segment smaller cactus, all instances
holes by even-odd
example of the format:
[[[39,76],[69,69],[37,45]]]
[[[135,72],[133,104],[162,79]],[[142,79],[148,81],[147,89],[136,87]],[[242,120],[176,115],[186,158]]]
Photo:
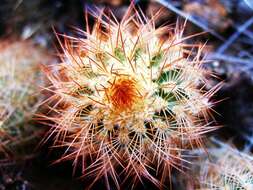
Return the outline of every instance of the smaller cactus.
[[[253,190],[253,159],[252,155],[245,154],[238,151],[230,147],[226,147],[228,148],[224,151],[220,151],[216,149],[210,152],[210,160],[214,161],[209,161],[202,162],[200,175],[201,181],[199,190]]]
[[[36,129],[31,125],[31,120],[39,105],[42,99],[42,97],[39,92],[39,86],[43,85],[43,79],[40,71],[39,64],[47,60],[48,60],[42,51],[34,46],[29,42],[19,41],[15,42],[5,41],[0,43],[0,135],[0,153],[14,153],[15,150],[10,150],[15,148],[20,143],[32,138],[36,134]]]

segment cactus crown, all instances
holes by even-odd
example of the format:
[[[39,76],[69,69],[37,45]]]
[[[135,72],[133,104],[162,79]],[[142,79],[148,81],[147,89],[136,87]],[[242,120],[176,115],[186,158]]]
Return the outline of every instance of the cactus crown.
[[[62,106],[54,106],[53,110],[57,112],[56,116],[44,116],[56,122],[52,133],[56,132],[56,142],[68,147],[69,154],[65,155],[61,160],[74,159],[76,164],[80,157],[83,161],[90,158],[93,163],[88,167],[83,167],[84,175],[94,175],[97,179],[103,176],[111,176],[119,188],[119,175],[123,173],[128,177],[133,175],[135,180],[144,176],[156,184],[160,183],[150,171],[154,163],[162,181],[169,174],[171,166],[178,168],[183,160],[180,155],[182,147],[187,148],[189,143],[194,144],[200,144],[200,134],[212,129],[208,124],[209,109],[212,105],[209,99],[220,86],[216,86],[208,91],[204,90],[207,72],[201,66],[203,62],[201,58],[202,45],[187,45],[183,42],[190,37],[182,37],[183,31],[178,27],[166,27],[155,28],[155,17],[150,19],[145,18],[131,7],[119,23],[113,15],[102,14],[95,16],[97,22],[92,31],[80,31],[86,38],[77,38],[66,36],[63,46],[62,63],[52,72],[46,73],[53,84],[55,94],[53,97],[58,98],[57,105],[62,102]],[[197,54],[192,54],[186,47],[197,47]],[[122,166],[123,172],[117,172]]]

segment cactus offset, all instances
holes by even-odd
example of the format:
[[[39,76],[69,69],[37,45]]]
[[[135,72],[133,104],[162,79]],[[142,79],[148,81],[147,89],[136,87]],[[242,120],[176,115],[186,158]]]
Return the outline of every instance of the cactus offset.
[[[120,188],[120,176],[131,177],[135,182],[143,177],[148,179],[159,186],[170,175],[171,167],[181,169],[182,156],[182,149],[201,143],[200,136],[207,131],[215,129],[209,123],[210,109],[212,105],[209,98],[218,90],[220,84],[207,91],[203,90],[206,84],[206,75],[210,76],[201,66],[203,62],[201,55],[202,45],[185,45],[185,40],[194,36],[186,37],[181,36],[183,32],[178,26],[174,29],[168,26],[155,28],[153,19],[149,20],[140,15],[137,11],[131,11],[136,8],[130,8],[120,23],[111,15],[96,16],[97,21],[92,32],[86,31],[80,31],[86,38],[77,38],[64,36],[62,63],[55,67],[52,72],[47,71],[47,75],[53,85],[52,90],[56,93],[49,100],[56,99],[57,103],[52,109],[56,114],[52,116],[47,115],[46,118],[55,122],[51,135],[55,133],[55,143],[68,147],[66,153],[60,160],[74,159],[75,167],[82,160],[84,176],[95,176],[95,181],[104,176],[109,187],[108,175],[112,178],[116,186]],[[195,56],[185,47],[195,47],[197,51]],[[151,174],[151,167],[156,171],[157,175]],[[91,160],[92,164],[86,166]]]

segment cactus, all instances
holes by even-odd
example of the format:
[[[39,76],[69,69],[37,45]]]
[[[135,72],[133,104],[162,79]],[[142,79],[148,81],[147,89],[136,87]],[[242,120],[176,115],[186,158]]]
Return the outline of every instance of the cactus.
[[[39,64],[44,62],[47,58],[41,49],[37,48],[27,41],[18,41],[14,42],[10,41],[2,41],[0,44],[0,134],[1,132],[0,141],[1,158],[3,154],[14,155],[19,151],[25,152],[27,151],[17,148],[23,143],[30,140],[37,133],[37,129],[31,123],[33,115],[36,111],[43,97],[40,95],[39,88],[43,83],[42,73],[40,71]]]
[[[200,190],[249,190],[253,189],[253,162],[252,155],[247,155],[249,154],[242,153],[235,149],[230,147],[224,151],[214,151],[210,154],[212,161],[208,160],[202,163],[202,169],[200,175],[201,182],[201,186]]]
[[[65,43],[61,43],[63,53],[61,56],[62,62],[46,73],[53,85],[49,90],[55,93],[49,100],[55,99],[56,104],[52,108],[55,114],[43,116],[55,123],[49,136],[54,135],[55,146],[67,147],[66,152],[59,160],[74,160],[75,169],[81,162],[84,176],[93,176],[97,180],[105,176],[107,188],[111,185],[108,178],[113,180],[115,185],[119,189],[123,179],[130,178],[135,182],[145,177],[159,187],[170,174],[171,168],[181,169],[181,162],[185,161],[182,150],[201,144],[201,135],[216,128],[210,125],[212,118],[210,109],[213,105],[209,98],[220,88],[220,84],[208,90],[204,90],[207,84],[206,77],[212,75],[202,67],[204,61],[201,57],[202,45],[185,44],[186,40],[194,36],[183,37],[183,29],[178,26],[174,28],[167,26],[155,28],[153,17],[149,21],[131,7],[119,23],[113,15],[109,16],[105,14],[95,15],[96,23],[91,33],[88,26],[87,31],[79,31],[85,38],[77,38],[63,35]],[[195,53],[190,52],[188,47],[196,49]]]

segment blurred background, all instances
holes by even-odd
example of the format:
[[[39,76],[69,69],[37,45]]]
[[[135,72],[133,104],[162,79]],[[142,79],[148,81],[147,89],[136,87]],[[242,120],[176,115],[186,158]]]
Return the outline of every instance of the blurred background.
[[[185,35],[193,34],[205,31],[206,33],[193,39],[200,43],[207,43],[205,51],[207,59],[212,60],[205,65],[206,69],[215,72],[219,80],[210,79],[210,84],[215,85],[220,80],[224,80],[224,86],[213,99],[222,100],[215,108],[218,113],[215,117],[219,124],[224,127],[208,135],[226,142],[231,142],[240,150],[253,152],[253,0],[135,0],[136,6],[140,8],[147,17],[150,17],[161,9],[162,11],[160,16],[156,22],[157,27],[164,24],[176,23],[180,19],[183,23],[187,18],[187,23]],[[32,40],[34,43],[43,48],[52,56],[56,56],[56,50],[59,46],[53,29],[58,33],[76,36],[73,27],[85,30],[85,21],[84,12],[103,8],[108,9],[110,8],[119,20],[123,15],[130,3],[128,0],[26,0],[0,0],[0,39],[17,39]],[[54,160],[58,157],[58,153],[48,151],[47,145],[46,145],[36,152],[36,156],[24,162],[14,164],[10,163],[5,167],[0,169],[0,190],[78,190],[85,189],[85,183],[89,183],[78,179],[78,173],[72,176],[72,162],[66,162],[59,164],[51,165]],[[149,184],[139,189],[154,189]],[[102,189],[98,183],[93,189]],[[94,20],[89,16],[91,25]]]

